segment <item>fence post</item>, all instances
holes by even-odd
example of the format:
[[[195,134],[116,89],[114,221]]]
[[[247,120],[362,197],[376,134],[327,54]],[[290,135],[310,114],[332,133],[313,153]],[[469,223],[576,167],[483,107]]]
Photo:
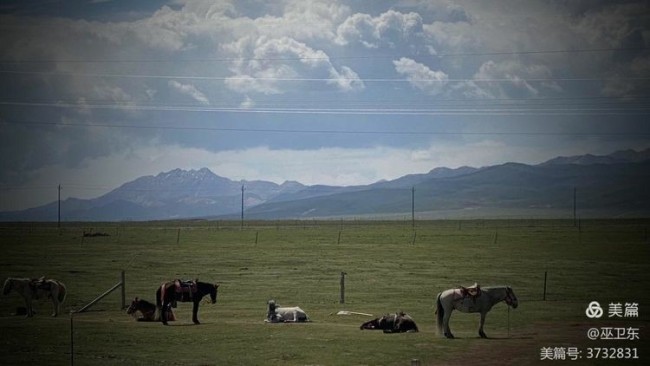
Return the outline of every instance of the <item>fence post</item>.
[[[122,287],[122,303],[123,309],[125,306],[125,296],[124,285],[125,287],[124,278],[124,271],[122,271],[122,276],[121,281],[116,284],[113,286],[108,290],[80,309],[75,311],[76,313],[80,313],[84,312],[92,306],[108,295],[114,291],[119,287]]]
[[[544,275],[544,279],[543,296],[543,301],[547,300],[546,299],[547,285],[547,271],[545,271]]]
[[[347,273],[342,271],[340,275],[340,304],[344,304],[345,302],[345,276]]]
[[[125,272],[123,269],[121,272],[121,285],[122,283],[121,290],[121,296],[122,304],[121,302],[122,307],[121,308],[122,310],[126,309],[126,300],[125,281]]]
[[[74,332],[73,319],[74,311],[71,311],[70,314],[70,365],[73,366],[74,364]]]

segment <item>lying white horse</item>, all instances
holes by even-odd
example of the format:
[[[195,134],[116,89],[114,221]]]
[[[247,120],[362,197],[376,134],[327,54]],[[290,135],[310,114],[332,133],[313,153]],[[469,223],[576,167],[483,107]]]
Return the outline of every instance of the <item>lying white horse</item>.
[[[273,300],[268,300],[268,310],[266,322],[278,323],[279,322],[309,322],[311,321],[305,312],[299,307],[281,307]]]
[[[59,309],[66,297],[66,288],[64,284],[58,280],[41,278],[40,279],[20,278],[10,278],[5,281],[2,292],[5,296],[13,289],[24,298],[26,309],[26,317],[33,317],[32,300],[42,297],[51,298],[53,305],[53,311],[52,316],[57,317]]]

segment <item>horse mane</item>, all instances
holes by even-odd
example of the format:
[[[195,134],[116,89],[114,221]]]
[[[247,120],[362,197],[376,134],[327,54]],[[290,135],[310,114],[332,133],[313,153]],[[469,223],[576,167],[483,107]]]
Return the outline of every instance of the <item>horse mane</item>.
[[[487,286],[482,288],[483,291],[489,291],[500,290],[504,290],[511,289],[511,287],[509,286],[503,285],[499,285],[497,286]]]

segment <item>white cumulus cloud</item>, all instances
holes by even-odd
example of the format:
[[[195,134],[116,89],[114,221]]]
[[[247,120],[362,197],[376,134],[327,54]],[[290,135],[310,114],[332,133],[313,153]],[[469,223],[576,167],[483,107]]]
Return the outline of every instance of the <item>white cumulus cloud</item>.
[[[398,60],[393,61],[396,71],[400,74],[405,75],[411,85],[421,90],[433,95],[438,94],[443,90],[449,79],[447,74],[441,71],[434,71],[425,65],[417,62],[411,59],[402,57]]]
[[[272,38],[264,36],[258,38],[246,37],[222,46],[223,50],[239,58],[233,62],[230,71],[235,74],[225,79],[226,86],[232,90],[241,93],[282,94],[289,88],[294,87],[296,82],[305,79],[316,81],[321,78],[331,85],[337,86],[339,90],[346,92],[363,89],[363,82],[351,68],[343,66],[337,69],[332,63],[329,57],[324,51],[315,49],[290,37]]]
[[[170,80],[167,84],[171,87],[182,94],[190,96],[193,99],[201,103],[201,104],[208,105],[209,101],[207,97],[193,85],[189,84],[183,84],[179,82],[174,80]]]
[[[404,13],[390,10],[375,17],[365,13],[357,13],[349,17],[337,27],[337,36],[335,40],[336,44],[345,45],[354,42],[359,42],[368,48],[378,48],[381,43],[386,43],[393,45],[397,41],[406,39],[413,34],[422,31],[422,19],[420,15],[414,12]]]

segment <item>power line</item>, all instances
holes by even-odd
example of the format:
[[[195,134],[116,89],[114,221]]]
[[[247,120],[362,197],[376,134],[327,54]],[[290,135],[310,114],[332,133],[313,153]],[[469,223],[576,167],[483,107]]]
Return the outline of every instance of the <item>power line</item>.
[[[9,70],[0,70],[0,74],[30,75],[61,76],[103,77],[108,78],[132,78],[155,79],[201,80],[224,81],[280,81],[303,82],[329,82],[338,80],[380,83],[403,82],[433,82],[437,83],[458,82],[519,82],[523,81],[532,82],[549,82],[553,81],[574,82],[584,82],[613,80],[618,81],[639,81],[650,80],[650,77],[610,77],[580,78],[520,78],[516,79],[508,78],[485,78],[481,79],[471,78],[416,79],[410,78],[349,78],[345,77],[333,78],[309,78],[287,77],[261,77],[246,75],[224,76],[202,76],[180,75],[124,74],[100,73],[66,72],[56,71],[31,71]]]
[[[650,112],[650,106],[630,107],[618,107],[608,108],[599,106],[576,108],[505,108],[501,107],[491,108],[449,108],[427,109],[403,108],[259,108],[192,106],[175,106],[123,104],[49,103],[35,102],[0,102],[0,105],[7,105],[33,107],[73,108],[163,111],[203,112],[226,113],[280,114],[344,115],[413,115],[428,116],[467,115],[471,116],[484,115],[496,116],[505,115],[584,115],[591,114],[612,115],[645,114]]]
[[[546,54],[564,54],[587,53],[618,52],[645,51],[650,50],[650,48],[644,47],[637,48],[610,48],[576,49],[534,50],[512,51],[476,52],[454,53],[449,53],[406,55],[362,55],[340,56],[306,57],[234,57],[210,58],[148,59],[34,59],[14,60],[4,59],[0,60],[0,64],[28,64],[51,63],[196,63],[219,62],[256,61],[290,61],[319,60],[390,59],[400,57],[431,58],[442,58],[465,57],[523,55]]]
[[[293,107],[303,105],[308,106],[317,103],[321,105],[337,104],[335,105],[379,105],[383,106],[392,105],[408,106],[412,107],[424,105],[428,106],[445,104],[451,106],[473,106],[477,104],[488,103],[492,105],[496,104],[502,106],[522,106],[527,103],[533,106],[542,106],[559,105],[574,106],[582,104],[587,105],[592,105],[591,101],[598,101],[599,107],[606,104],[621,105],[637,104],[650,99],[650,95],[638,94],[627,94],[618,96],[592,96],[522,97],[482,98],[437,98],[425,101],[415,102],[410,100],[406,102],[397,100],[393,98],[388,99],[376,98],[372,100],[349,100],[323,99],[313,100],[289,99],[285,98],[256,101],[254,106],[259,107],[266,105],[276,107],[280,104],[285,104]],[[43,98],[39,99],[31,98],[27,100],[21,99],[8,99],[0,100],[0,104],[21,103],[77,104],[81,106],[85,104],[98,105],[134,105],[135,101],[121,100],[97,99],[82,98],[72,96],[63,98],[47,99]],[[175,107],[200,107],[206,105],[198,103],[163,103],[149,103],[140,100],[138,105],[154,107],[158,106]],[[241,101],[237,101],[231,98],[231,102],[211,102],[210,106],[226,108],[238,108]]]
[[[381,131],[377,130],[331,130],[273,129],[239,128],[215,127],[187,126],[138,125],[124,124],[95,124],[51,122],[25,121],[3,121],[4,123],[24,125],[36,125],[70,127],[95,128],[122,128],[145,129],[176,130],[185,130],[190,131],[194,130],[205,131],[237,132],[252,133],[293,133],[316,134],[347,134],[390,135],[447,135],[451,136],[455,135],[480,136],[487,135],[510,136],[605,136],[613,137],[620,136],[650,136],[650,132],[627,132],[623,133],[615,132],[555,132],[511,131],[495,131],[483,132],[477,131],[473,132],[469,131],[458,132],[448,131],[395,131],[385,130]]]

